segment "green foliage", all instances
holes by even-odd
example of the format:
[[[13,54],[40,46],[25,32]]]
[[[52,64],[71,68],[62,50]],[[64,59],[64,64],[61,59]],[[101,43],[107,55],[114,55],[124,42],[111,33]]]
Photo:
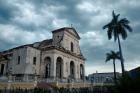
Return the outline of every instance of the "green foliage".
[[[128,73],[125,73],[124,77],[121,77],[118,82],[117,85],[111,88],[110,87],[110,91],[112,91],[112,93],[140,93],[140,77],[132,78],[130,77]]]
[[[112,60],[113,60],[114,73],[114,82],[116,85],[116,78],[117,80],[116,74],[116,70],[115,61],[116,59],[120,60],[121,59],[120,54],[120,52],[111,51],[111,52],[106,54],[106,62]]]
[[[111,52],[106,54],[106,62],[111,60],[112,58],[112,60],[119,59],[120,61],[120,52],[111,51]]]
[[[125,72],[124,65],[124,59],[123,58],[121,46],[120,37],[121,36],[124,41],[127,37],[127,31],[132,32],[132,29],[129,24],[130,23],[128,19],[127,21],[127,18],[125,18],[119,19],[120,14],[115,14],[113,10],[112,15],[112,19],[109,23],[104,26],[103,25],[103,29],[107,29],[107,33],[108,37],[109,40],[113,38],[111,37],[114,37],[114,41],[118,40],[119,49],[121,60],[120,59],[121,62],[122,72],[123,76]]]
[[[129,25],[130,21],[129,23],[129,19],[128,21],[127,18],[125,18],[119,19],[120,14],[115,14],[113,10],[112,15],[112,19],[107,25],[103,26],[103,29],[107,29],[105,28],[109,29],[107,31],[109,41],[112,37],[113,36],[114,36],[114,40],[116,41],[118,37],[118,35],[121,35],[122,37],[122,39],[126,39],[127,37],[127,31],[132,32],[132,29]]]

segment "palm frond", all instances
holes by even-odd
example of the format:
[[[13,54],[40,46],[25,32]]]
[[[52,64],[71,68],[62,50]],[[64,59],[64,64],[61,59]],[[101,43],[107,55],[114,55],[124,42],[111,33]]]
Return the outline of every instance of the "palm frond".
[[[127,34],[126,30],[122,27],[121,28],[121,35],[124,40],[127,38]]]
[[[104,28],[102,29],[110,28],[111,22],[106,25],[102,27]]]
[[[120,15],[121,14],[117,14],[116,17],[116,21],[117,23]]]
[[[113,38],[111,37],[114,37],[114,41],[116,41],[117,40],[119,35],[120,35],[123,37],[121,38],[125,40],[127,37],[127,30],[130,32],[132,32],[132,29],[129,25],[130,22],[128,22],[130,21],[125,18],[119,20],[119,18],[120,14],[115,14],[114,9],[112,12],[112,17],[113,17],[111,21],[111,23],[110,21],[107,25],[103,26],[103,29],[106,29],[107,27],[107,32],[108,38],[109,40]]]
[[[117,23],[118,21],[118,17],[119,19],[120,14],[118,14],[116,15],[114,11],[114,9],[112,13],[113,20],[112,21],[113,23]]]
[[[112,50],[111,49],[111,54],[115,54],[116,53]]]
[[[105,61],[106,62],[108,62],[110,59],[108,56]]]
[[[115,52],[116,51],[111,50],[110,53],[106,53],[106,58],[105,62],[107,62],[111,60],[112,59],[113,60],[117,59],[120,60],[121,59],[120,54],[120,52],[119,51]]]
[[[107,32],[108,36],[109,41],[112,37],[112,30],[110,29],[109,28]]]
[[[113,20],[116,16],[114,12],[114,10],[113,9],[112,14]]]
[[[125,18],[122,19],[118,22],[121,24],[129,24],[130,23],[129,20],[128,20]]]
[[[120,55],[120,52],[118,51],[115,53],[118,55]]]
[[[125,24],[123,26],[130,32],[132,32],[133,31],[131,27],[129,25]]]
[[[111,57],[110,53],[106,53],[106,58],[105,62],[109,61],[111,59],[110,55]]]
[[[118,33],[117,29],[114,29],[114,34],[113,32],[114,36],[114,41],[118,40],[117,39],[117,35],[118,37],[117,33],[118,35],[117,31]]]

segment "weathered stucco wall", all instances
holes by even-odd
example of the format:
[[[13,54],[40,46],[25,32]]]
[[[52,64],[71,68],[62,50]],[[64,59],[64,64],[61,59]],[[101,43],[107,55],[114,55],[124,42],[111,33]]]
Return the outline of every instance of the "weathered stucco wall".
[[[13,50],[13,55],[11,63],[12,61],[12,73],[15,74],[36,74],[34,73],[39,74],[40,64],[40,50],[34,49],[36,48],[28,47],[25,47],[21,48]],[[36,65],[33,64],[33,57],[36,57]],[[18,65],[18,59],[19,61],[18,57],[20,57],[20,62]]]
[[[81,63],[84,67],[85,64],[83,60],[73,56],[69,54],[66,54],[66,53],[53,49],[55,50],[44,51],[42,54],[41,70],[41,75],[45,76],[45,71],[46,63],[44,63],[44,59],[47,57],[50,57],[51,59],[51,77],[56,77],[56,66],[57,58],[60,57],[61,57],[63,61],[62,60],[62,64],[63,62],[62,67],[63,72],[62,70],[63,73],[62,74],[63,78],[68,78],[68,77],[70,74],[70,62],[73,61],[74,63],[75,72],[74,70],[75,75],[74,73],[75,76],[73,76],[77,79],[80,79],[80,65]]]

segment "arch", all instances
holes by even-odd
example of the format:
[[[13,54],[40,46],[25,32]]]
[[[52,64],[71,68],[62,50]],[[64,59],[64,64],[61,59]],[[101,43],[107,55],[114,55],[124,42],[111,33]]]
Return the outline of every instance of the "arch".
[[[58,57],[56,61],[56,77],[58,78],[62,78],[63,68],[63,59],[60,57]]]
[[[5,64],[0,64],[1,65],[0,74],[1,75],[5,74],[4,73]]]
[[[72,41],[71,44],[71,51],[74,52],[74,45]]]
[[[51,69],[51,58],[50,57],[46,57],[44,60],[45,64],[46,64],[45,69],[45,78],[49,78],[50,77]]]
[[[72,78],[76,78],[74,77],[75,75],[75,66],[73,61],[71,61],[70,64],[70,77]]]
[[[84,68],[83,64],[80,64],[80,78],[83,79],[84,77]]]

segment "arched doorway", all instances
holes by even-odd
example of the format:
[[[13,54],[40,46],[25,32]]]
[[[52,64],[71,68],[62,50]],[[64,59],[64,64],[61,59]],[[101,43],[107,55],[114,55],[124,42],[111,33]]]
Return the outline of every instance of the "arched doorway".
[[[51,58],[50,57],[46,57],[44,60],[45,64],[46,64],[45,69],[45,78],[49,78],[51,73]]]
[[[84,79],[84,68],[83,64],[80,64],[80,78],[83,79]]]
[[[75,74],[75,69],[74,62],[72,60],[70,63],[70,77],[73,78],[74,78]]]
[[[0,64],[1,68],[0,71],[0,75],[3,75],[4,73],[5,64]]]
[[[58,78],[62,78],[63,68],[63,59],[60,57],[58,57],[56,61],[56,77]]]

